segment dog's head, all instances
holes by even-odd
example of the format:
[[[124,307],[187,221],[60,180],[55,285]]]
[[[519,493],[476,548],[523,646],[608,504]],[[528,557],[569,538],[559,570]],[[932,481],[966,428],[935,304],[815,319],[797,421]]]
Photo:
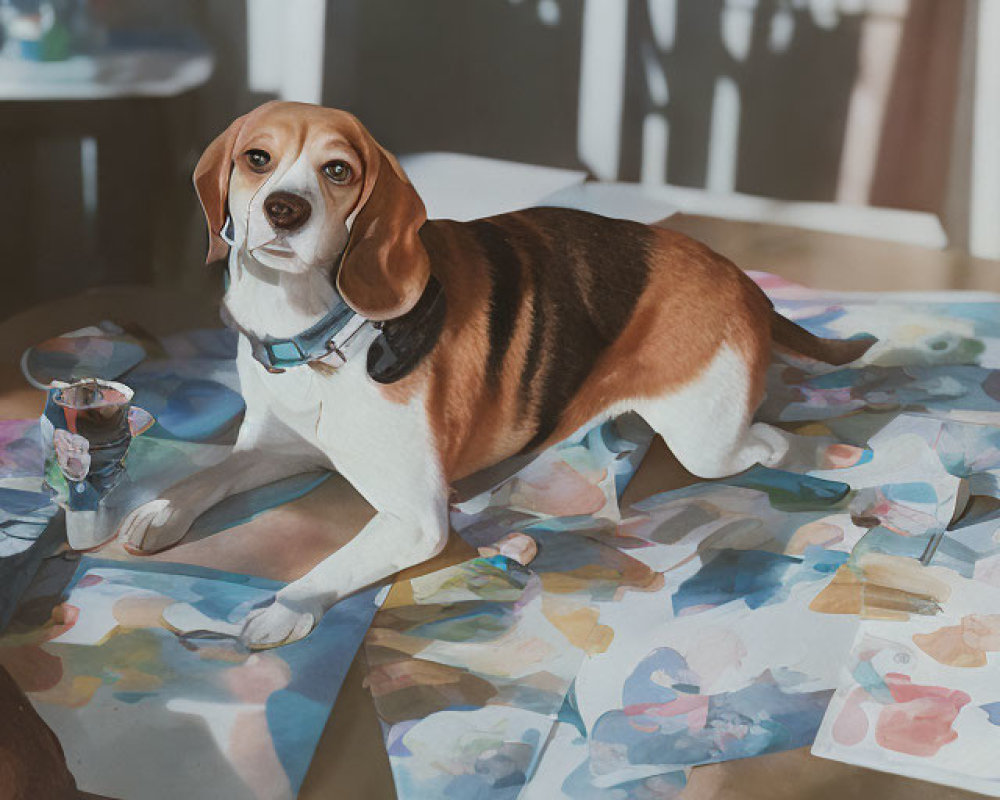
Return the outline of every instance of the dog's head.
[[[239,118],[208,146],[195,168],[194,183],[207,219],[210,240],[208,262],[225,257],[228,245],[221,235],[228,212],[233,224],[233,245],[267,267],[285,272],[336,271],[336,285],[344,300],[359,314],[376,321],[404,315],[418,301],[429,276],[429,258],[417,233],[426,218],[424,205],[394,158],[382,148],[354,116],[342,111],[297,103],[272,101]]]

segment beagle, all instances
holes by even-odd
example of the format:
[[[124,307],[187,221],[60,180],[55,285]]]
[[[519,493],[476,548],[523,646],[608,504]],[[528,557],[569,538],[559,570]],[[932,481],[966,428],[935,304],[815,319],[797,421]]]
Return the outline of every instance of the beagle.
[[[336,600],[440,552],[448,537],[449,487],[456,481],[513,456],[542,450],[585,424],[633,410],[655,428],[689,472],[709,479],[779,462],[788,447],[781,431],[751,420],[762,396],[772,346],[838,365],[864,354],[871,340],[821,340],[776,313],[763,292],[732,263],[682,234],[569,209],[535,208],[467,222],[427,220],[423,203],[394,158],[347,112],[302,104],[272,101],[233,122],[203,153],[193,178],[208,223],[210,261],[229,256],[224,315],[239,332],[238,367],[247,409],[234,450],[221,464],[187,479],[128,516],[118,531],[132,553],[153,553],[179,542],[195,518],[224,497],[300,472],[326,467],[341,472],[378,512],[351,542],[278,592],[273,604],[250,614],[242,635],[249,647],[269,647],[302,638]]]

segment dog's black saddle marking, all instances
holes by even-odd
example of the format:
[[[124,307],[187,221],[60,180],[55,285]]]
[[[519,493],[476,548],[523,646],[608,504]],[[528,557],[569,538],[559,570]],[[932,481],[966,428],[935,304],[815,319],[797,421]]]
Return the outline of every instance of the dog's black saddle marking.
[[[398,318],[378,323],[381,333],[371,345],[367,355],[367,370],[370,377],[378,383],[387,384],[395,382],[406,376],[433,350],[443,327],[446,309],[445,294],[439,279],[431,275],[420,299],[408,313]]]

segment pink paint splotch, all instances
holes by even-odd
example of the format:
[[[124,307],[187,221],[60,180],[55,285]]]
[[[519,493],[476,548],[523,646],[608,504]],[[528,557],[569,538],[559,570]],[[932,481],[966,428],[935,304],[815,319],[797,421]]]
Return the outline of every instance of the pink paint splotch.
[[[872,698],[864,688],[855,688],[850,694],[833,724],[832,731],[833,739],[838,743],[845,746],[853,746],[863,741],[868,732],[869,726],[868,719],[862,704]]]
[[[884,676],[884,682],[892,697],[893,703],[882,703],[875,726],[875,739],[878,745],[886,749],[919,757],[935,756],[943,746],[957,739],[958,735],[952,726],[960,710],[972,700],[965,692],[944,687],[913,684],[909,676],[898,673],[889,673]],[[857,745],[865,739],[869,730],[869,719],[863,705],[870,702],[878,702],[865,688],[857,687],[849,694],[832,728],[833,739],[839,744],[846,746]]]
[[[606,474],[603,470],[591,480],[565,462],[557,462],[541,466],[530,465],[511,484],[510,504],[541,514],[556,516],[595,514],[603,508],[608,500],[599,484]]]
[[[877,743],[886,749],[921,757],[934,756],[945,745],[957,739],[959,734],[951,727],[961,709],[971,701],[971,697],[965,692],[937,686],[925,686],[913,684],[909,676],[897,673],[889,673],[884,678],[895,702],[881,709],[876,726],[875,734]]]
[[[821,467],[828,469],[839,469],[852,467],[859,463],[867,451],[863,448],[848,444],[836,443],[828,446],[821,454]]]
[[[630,720],[636,729],[648,733],[659,731],[659,725],[644,725],[642,720],[646,717],[653,719],[672,717],[682,717],[686,723],[689,733],[695,734],[707,725],[710,696],[697,694],[695,695],[682,695],[671,701],[664,703],[644,703],[625,706],[622,711]]]

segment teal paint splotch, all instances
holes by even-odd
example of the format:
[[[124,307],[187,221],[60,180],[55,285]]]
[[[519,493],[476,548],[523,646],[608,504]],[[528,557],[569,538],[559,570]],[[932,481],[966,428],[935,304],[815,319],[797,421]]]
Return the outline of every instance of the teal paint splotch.
[[[557,714],[556,718],[558,722],[572,726],[576,730],[579,735],[585,739],[587,735],[586,726],[577,707],[574,683],[567,692],[564,701]]]
[[[794,576],[798,579],[792,581],[797,583],[801,580],[811,580],[820,577],[832,576],[838,569],[850,559],[850,554],[841,551],[829,550],[812,544],[804,549],[801,574]]]
[[[892,704],[894,700],[891,692],[884,680],[874,667],[869,660],[860,660],[852,670],[852,675],[856,682],[876,700],[884,704]]]
[[[814,509],[824,509],[839,503],[850,493],[850,486],[844,482],[832,481],[801,474],[757,466],[739,475],[724,479],[724,484],[752,489],[766,493],[772,506],[776,509],[786,511],[800,511]]]
[[[329,706],[312,700],[296,692],[283,689],[273,693],[267,698],[265,707],[267,723],[278,759],[295,791],[301,786],[309,766],[318,737],[330,712]]]
[[[892,484],[884,486],[882,490],[886,498],[894,502],[903,503],[933,504],[937,502],[937,495],[932,485],[926,482],[909,482],[911,483]]]

